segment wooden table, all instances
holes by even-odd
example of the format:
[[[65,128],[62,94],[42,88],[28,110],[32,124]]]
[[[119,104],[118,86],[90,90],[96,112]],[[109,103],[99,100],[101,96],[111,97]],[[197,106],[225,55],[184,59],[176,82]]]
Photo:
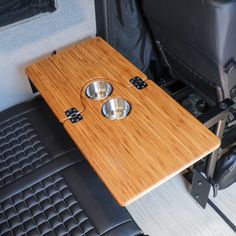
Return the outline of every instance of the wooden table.
[[[100,38],[93,38],[80,43],[44,60],[38,62],[26,68],[26,72],[32,82],[42,95],[58,119],[63,125],[82,153],[121,206],[127,205],[199,160],[216,149],[220,146],[220,140],[166,93],[151,81],[147,80],[146,76],[104,41]],[[102,115],[101,108],[105,101],[114,97],[121,97],[129,101],[132,107],[131,113],[124,120],[109,120]],[[89,99],[85,94],[85,88],[88,83],[98,79],[107,80],[113,87],[113,92],[109,98],[99,101]],[[65,112],[73,107],[82,113],[83,120],[73,124],[67,117]],[[149,85],[145,88],[140,90],[130,83],[130,79],[138,75]]]

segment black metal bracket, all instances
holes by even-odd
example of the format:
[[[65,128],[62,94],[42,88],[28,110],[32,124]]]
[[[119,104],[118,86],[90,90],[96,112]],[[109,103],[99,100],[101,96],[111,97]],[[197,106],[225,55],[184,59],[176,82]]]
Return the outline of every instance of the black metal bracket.
[[[204,208],[205,208],[207,203],[210,191],[212,185],[216,195],[217,190],[216,186],[214,186],[211,179],[208,174],[204,172],[204,173],[198,168],[194,168],[193,173],[192,181],[191,194],[196,201]],[[215,106],[213,107],[204,114],[198,117],[199,120],[208,128],[209,128],[221,121],[225,119],[230,111],[230,110],[234,104],[234,102],[230,99],[226,99],[221,102]],[[216,158],[214,158],[214,161],[216,161]]]
[[[51,54],[51,56],[57,55],[57,50],[54,50]]]
[[[28,76],[28,79],[33,93],[34,94],[38,92],[37,88],[36,88],[32,82]]]
[[[130,81],[136,88],[140,90],[143,89],[149,85],[141,78],[137,76],[131,79],[130,80]]]
[[[191,189],[191,194],[194,199],[205,209],[208,199],[210,191],[211,185],[211,184],[208,180],[202,173],[195,169],[193,172],[192,184]]]
[[[65,112],[65,113],[67,117],[72,123],[76,123],[82,120],[83,120],[83,118],[79,111],[75,108],[73,108],[75,107],[71,108]]]

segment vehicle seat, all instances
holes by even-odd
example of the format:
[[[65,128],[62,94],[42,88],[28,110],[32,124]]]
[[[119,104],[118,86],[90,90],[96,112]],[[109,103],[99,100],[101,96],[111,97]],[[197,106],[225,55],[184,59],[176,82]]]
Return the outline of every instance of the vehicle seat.
[[[236,73],[236,13],[236,1],[234,0],[149,0],[142,1],[144,13],[148,21],[151,30],[155,39],[160,41],[169,63],[172,67],[175,75],[181,78],[198,90],[210,104],[214,105],[217,100],[216,95],[216,88],[218,87],[222,89],[223,98],[231,97],[235,97]]]
[[[53,235],[62,236],[66,235],[87,236],[110,236],[114,235],[121,236],[125,235],[129,236],[140,235],[144,235],[125,208],[120,207],[107,189],[68,136],[61,123],[59,123],[41,97],[34,100],[17,105],[4,111],[0,112],[0,236],[11,236],[30,235],[28,236]]]

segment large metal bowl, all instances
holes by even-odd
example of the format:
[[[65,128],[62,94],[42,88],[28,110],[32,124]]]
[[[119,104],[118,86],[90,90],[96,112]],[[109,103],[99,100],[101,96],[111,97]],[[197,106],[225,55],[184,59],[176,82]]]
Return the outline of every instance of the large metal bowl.
[[[112,85],[109,83],[103,80],[99,80],[91,83],[86,87],[86,91],[85,92],[87,96],[88,97],[92,99],[99,100],[107,98],[112,92]]]
[[[128,116],[131,110],[131,106],[127,100],[120,98],[114,98],[107,101],[107,102],[103,104],[102,109],[102,114],[107,118],[111,120],[118,120],[123,119]]]

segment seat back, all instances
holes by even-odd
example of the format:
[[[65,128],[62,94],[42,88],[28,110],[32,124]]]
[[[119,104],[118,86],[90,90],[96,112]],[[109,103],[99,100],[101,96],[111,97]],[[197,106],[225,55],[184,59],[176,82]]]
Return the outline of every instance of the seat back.
[[[168,60],[176,74],[192,86],[193,86],[211,103],[217,102],[216,93],[217,87],[222,89],[223,98],[234,96],[234,87],[236,83],[236,0],[147,0],[143,0],[143,10],[155,39],[160,41]]]

